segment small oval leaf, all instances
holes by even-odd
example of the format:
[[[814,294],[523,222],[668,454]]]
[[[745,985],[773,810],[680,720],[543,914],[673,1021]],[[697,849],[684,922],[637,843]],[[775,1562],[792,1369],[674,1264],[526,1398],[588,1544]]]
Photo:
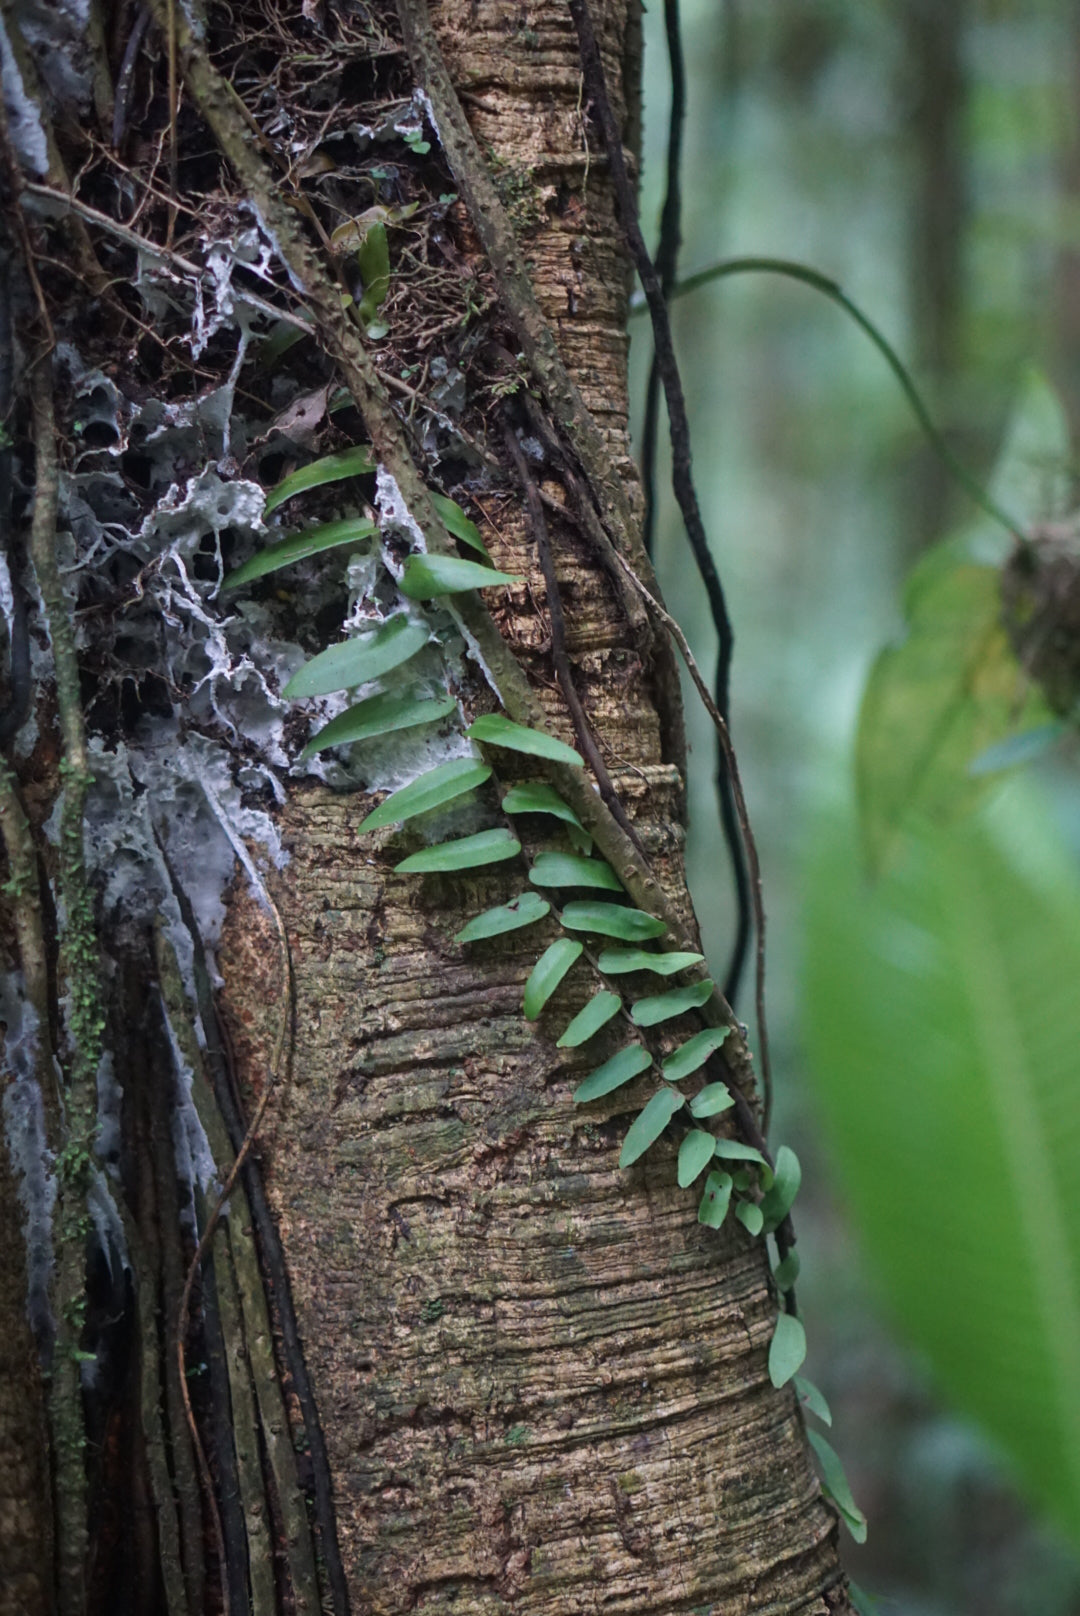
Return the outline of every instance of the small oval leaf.
[[[631,1007],[631,1017],[635,1024],[641,1026],[652,1026],[704,1005],[712,995],[716,985],[711,979],[707,979],[639,1000]]]
[[[377,530],[376,524],[368,519],[349,518],[293,533],[263,549],[224,579],[221,590],[230,590],[313,555],[332,548],[358,543],[372,536]]]
[[[779,1290],[784,1293],[791,1288],[797,1280],[801,1267],[801,1261],[796,1251],[792,1249],[773,1271],[773,1278]]]
[[[614,872],[604,861],[594,858],[551,852],[538,854],[530,870],[530,878],[535,885],[543,887],[588,887],[621,892],[622,886]]]
[[[573,748],[547,732],[516,723],[500,714],[485,714],[476,719],[466,732],[472,738],[529,755],[538,756],[583,768],[583,760]]]
[[[472,589],[525,582],[522,576],[509,575],[465,558],[432,554],[413,554],[407,559],[399,584],[400,591],[410,598],[423,601],[441,595],[465,592]]]
[[[526,891],[506,905],[498,906],[483,912],[472,919],[455,935],[454,942],[466,942],[480,940],[502,934],[534,924],[549,914],[550,904],[533,891]]]
[[[855,1502],[838,1456],[833,1448],[817,1431],[808,1429],[807,1435],[821,1465],[823,1489],[837,1507],[854,1541],[861,1544],[867,1539],[867,1519]]]
[[[263,514],[268,514],[295,494],[348,477],[369,474],[375,470],[375,462],[371,446],[359,445],[314,461],[286,476],[267,496]]]
[[[812,1413],[830,1428],[833,1422],[830,1408],[826,1399],[818,1387],[803,1377],[796,1375],[793,1383],[800,1402],[805,1409]]]
[[[286,685],[282,693],[289,700],[329,694],[361,685],[406,662],[428,643],[430,631],[426,624],[413,622],[402,613],[391,617],[373,633],[360,635],[332,646],[317,655],[299,669]]]
[[[690,1109],[693,1116],[698,1119],[710,1117],[730,1108],[734,1103],[734,1099],[726,1085],[720,1081],[706,1086],[690,1100]]]
[[[502,808],[508,813],[543,812],[550,814],[584,833],[584,829],[578,817],[553,788],[545,783],[527,782],[513,787],[502,800]]]
[[[781,1388],[794,1376],[803,1363],[806,1353],[806,1342],[805,1331],[801,1321],[792,1314],[780,1312],[769,1349],[768,1366],[770,1379],[775,1388]]]
[[[698,1222],[708,1227],[719,1229],[726,1218],[732,1190],[732,1178],[726,1172],[715,1170],[708,1175],[698,1213]]]
[[[453,759],[432,769],[393,793],[361,822],[358,829],[362,834],[404,820],[444,805],[486,781],[491,773],[490,767],[478,759],[464,757]]]
[[[507,829],[498,828],[424,848],[409,856],[394,867],[396,873],[426,873],[452,871],[482,866],[515,857],[521,850],[521,845]]]
[[[649,1101],[629,1128],[618,1162],[621,1168],[630,1167],[658,1139],[674,1115],[685,1104],[683,1096],[676,1090],[664,1085]]]
[[[600,990],[571,1021],[557,1042],[558,1048],[578,1047],[589,1039],[617,1013],[621,1006],[621,1000],[618,995],[606,990]]]
[[[562,936],[551,944],[537,962],[529,976],[524,992],[524,1012],[527,1020],[533,1021],[537,1019],[543,1007],[583,951],[583,944]]]
[[[685,1188],[692,1184],[713,1158],[714,1136],[704,1131],[696,1129],[687,1134],[680,1145],[677,1168],[678,1186]]]
[[[771,1232],[779,1226],[787,1215],[798,1193],[801,1183],[801,1166],[795,1153],[785,1144],[777,1150],[774,1167],[774,1183],[762,1200],[761,1207],[767,1232]]]
[[[727,1139],[717,1139],[715,1143],[715,1155],[722,1160],[752,1162],[757,1165],[764,1188],[771,1187],[773,1179],[772,1170],[763,1154],[756,1148],[737,1140]]]
[[[758,1236],[762,1231],[764,1220],[761,1210],[757,1203],[751,1201],[743,1200],[736,1205],[736,1217],[752,1236]]]
[[[633,1044],[621,1050],[609,1060],[589,1075],[576,1090],[573,1096],[574,1103],[585,1103],[605,1095],[628,1082],[652,1065],[652,1056],[640,1044]]]
[[[731,1031],[729,1026],[717,1028],[708,1028],[690,1038],[669,1055],[663,1062],[664,1075],[670,1082],[680,1081],[703,1065],[723,1043]]]
[[[641,941],[663,935],[668,929],[664,922],[643,911],[611,903],[582,901],[569,904],[562,911],[562,920],[565,927],[572,930],[579,930],[615,937],[625,941]]]
[[[691,952],[677,952],[657,953],[634,949],[606,949],[599,955],[598,968],[603,974],[611,975],[628,973],[634,971],[647,971],[664,976],[669,976],[689,967],[703,962],[705,956]]]
[[[490,556],[483,541],[478,528],[455,501],[447,496],[431,491],[430,497],[445,527],[450,534],[483,556],[490,562]]]
[[[301,760],[330,747],[348,744],[383,734],[438,721],[454,710],[457,704],[453,696],[431,699],[419,699],[409,694],[383,693],[354,705],[324,726],[307,744],[301,754]]]

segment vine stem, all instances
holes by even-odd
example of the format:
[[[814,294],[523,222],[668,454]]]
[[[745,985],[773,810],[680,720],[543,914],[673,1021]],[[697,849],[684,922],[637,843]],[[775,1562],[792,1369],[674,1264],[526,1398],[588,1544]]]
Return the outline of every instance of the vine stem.
[[[738,815],[738,821],[750,869],[757,939],[756,958],[755,1008],[758,1028],[763,1097],[763,1133],[767,1136],[771,1116],[773,1092],[765,1000],[766,942],[766,920],[759,858],[745,799],[736,755],[725,719],[719,710],[697,665],[681,627],[637,577],[623,557],[619,560],[649,609],[663,625],[677,644],[707,712],[712,720],[723,749]]]
[[[885,360],[902,390],[925,436],[945,467],[976,505],[1018,539],[1023,539],[1022,528],[954,454],[933,419],[908,369],[880,329],[832,278],[801,262],[766,256],[745,256],[723,260],[674,284],[669,294],[669,300],[680,298],[714,281],[745,273],[773,274],[805,284],[825,296],[850,317],[871,341]],[[643,302],[631,308],[631,317],[644,311]]]
[[[283,978],[279,1027],[261,1096],[221,1190],[207,1218],[186,1274],[180,1300],[176,1328],[176,1353],[184,1412],[197,1459],[200,1476],[213,1524],[219,1559],[219,1574],[224,1616],[230,1616],[230,1603],[224,1535],[212,1477],[191,1402],[187,1376],[186,1341],[193,1287],[231,1193],[251,1151],[272,1095],[288,1063],[292,1017],[293,987],[292,959],[285,927],[279,910],[264,888],[262,898],[269,906],[275,924],[281,955]]]
[[[579,743],[595,776],[602,796],[612,814],[646,861],[645,849],[609,775],[574,683],[566,645],[565,621],[560,590],[552,556],[542,502],[525,455],[509,421],[504,423],[504,440],[525,492],[527,517],[544,577],[552,639],[551,653],[561,691],[570,713]]]
[[[59,1232],[54,1288],[57,1331],[49,1395],[57,1511],[58,1607],[63,1616],[82,1611],[88,1538],[85,1462],[85,1428],[78,1357],[85,1309],[86,1193],[93,1167],[92,1149],[96,1126],[96,1084],[104,1030],[92,899],[87,884],[83,841],[85,800],[91,781],[73,621],[58,568],[56,551],[59,475],[50,351],[33,363],[29,383],[35,454],[35,491],[29,550],[45,611],[51,645],[62,753],[59,768],[62,786],[58,883],[66,919],[60,942],[60,969],[68,988],[67,1028],[71,1047],[62,1097],[57,1161]]]
[[[627,172],[621,137],[609,97],[593,21],[587,0],[568,0],[578,35],[584,78],[608,158],[623,231],[643,289],[652,324],[655,355],[667,406],[672,456],[672,486],[705,591],[718,640],[715,703],[727,724],[730,712],[730,674],[735,640],[722,583],[710,548],[693,479],[689,421],[673,339],[665,291],[642,234],[638,215],[636,191]],[[725,996],[730,1004],[737,995],[749,934],[749,892],[738,823],[738,810],[726,765],[726,754],[721,748],[717,784],[721,824],[731,860],[737,907],[736,933],[725,982]]]

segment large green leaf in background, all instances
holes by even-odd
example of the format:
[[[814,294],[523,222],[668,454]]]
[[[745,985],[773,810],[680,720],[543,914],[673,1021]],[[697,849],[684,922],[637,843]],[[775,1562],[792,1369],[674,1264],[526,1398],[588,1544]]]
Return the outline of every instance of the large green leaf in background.
[[[864,880],[850,822],[832,823],[811,863],[804,1017],[811,1066],[843,1181],[874,1270],[903,1329],[926,1354],[943,1391],[962,1409],[976,1417],[1009,1454],[1027,1491],[1076,1538],[1080,1539],[1080,876],[1028,781],[1014,780],[976,815],[950,827],[911,834],[894,866],[872,886]]]
[[[964,532],[932,548],[917,564],[905,588],[906,638],[879,654],[868,681],[859,718],[856,764],[861,825],[870,867],[879,871],[897,854],[904,826],[924,820],[940,824],[975,807],[993,783],[988,772],[972,772],[973,764],[1008,737],[1045,723],[1051,715],[1019,665],[1002,622],[1001,567],[1011,548],[1010,536],[984,516]],[[1062,514],[1070,453],[1065,412],[1051,387],[1034,372],[1021,392],[991,486],[995,498],[1024,526]]]

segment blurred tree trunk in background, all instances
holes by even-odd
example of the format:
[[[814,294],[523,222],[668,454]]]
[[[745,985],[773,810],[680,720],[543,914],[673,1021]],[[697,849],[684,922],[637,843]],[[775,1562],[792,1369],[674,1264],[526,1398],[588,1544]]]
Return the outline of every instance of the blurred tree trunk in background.
[[[938,400],[948,401],[959,358],[958,345],[962,305],[965,232],[968,216],[966,113],[967,105],[964,51],[968,16],[965,0],[942,6],[934,0],[902,0],[900,14],[906,45],[904,84],[913,169],[909,223],[911,308],[914,363]],[[916,471],[909,533],[916,550],[941,535],[952,491],[949,475],[932,449],[921,438],[913,455]]]

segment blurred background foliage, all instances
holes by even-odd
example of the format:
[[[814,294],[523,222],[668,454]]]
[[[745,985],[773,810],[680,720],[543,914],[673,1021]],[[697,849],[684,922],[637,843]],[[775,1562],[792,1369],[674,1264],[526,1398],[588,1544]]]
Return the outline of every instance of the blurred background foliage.
[[[768,915],[770,1028],[778,1092],[773,1138],[795,1146],[805,1167],[797,1213],[810,1372],[833,1404],[835,1442],[871,1528],[865,1548],[845,1547],[851,1572],[884,1610],[916,1616],[1055,1616],[1080,1612],[1080,888],[1080,754],[1070,735],[974,803],[965,764],[954,773],[957,810],[932,831],[908,823],[896,856],[871,883],[853,810],[856,719],[875,658],[905,637],[905,579],[932,576],[940,555],[999,566],[1009,548],[942,471],[880,355],[839,310],[809,288],[762,275],[713,283],[674,304],[673,317],[694,434],[695,477],[736,631],[732,724],[763,861]],[[690,94],[683,171],[683,276],[730,255],[794,257],[835,278],[905,358],[956,453],[986,479],[1019,409],[1041,445],[1020,494],[1028,522],[1078,503],[1068,443],[1080,440],[1080,4],[1051,0],[681,0]],[[726,965],[734,911],[712,788],[713,744],[708,721],[687,694],[691,754],[689,871],[714,972]],[[665,593],[702,661],[711,665],[716,641],[672,499],[662,494],[656,556]],[[662,195],[669,89],[661,1],[646,13],[643,220],[655,227]],[[862,748],[863,792],[888,774],[890,709],[879,727],[877,761]],[[643,400],[651,341],[638,320],[631,354],[636,401]],[[1033,364],[1050,377],[1064,411],[1032,377]]]

